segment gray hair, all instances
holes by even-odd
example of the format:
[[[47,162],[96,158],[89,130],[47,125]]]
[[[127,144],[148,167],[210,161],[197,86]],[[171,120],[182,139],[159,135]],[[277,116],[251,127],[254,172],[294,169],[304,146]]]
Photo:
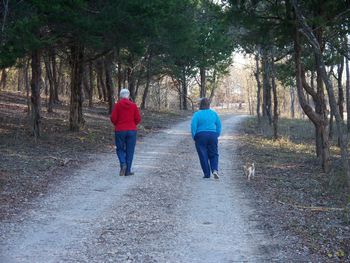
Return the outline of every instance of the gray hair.
[[[129,90],[124,88],[122,90],[121,88],[120,94],[120,98],[129,98],[130,94]]]

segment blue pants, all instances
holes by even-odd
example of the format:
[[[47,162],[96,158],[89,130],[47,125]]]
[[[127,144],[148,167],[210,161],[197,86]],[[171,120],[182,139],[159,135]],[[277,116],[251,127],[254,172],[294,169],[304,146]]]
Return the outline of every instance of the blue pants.
[[[130,173],[136,144],[136,140],[137,132],[136,130],[130,130],[128,131],[116,131],[115,134],[115,139],[116,151],[120,164],[120,166],[125,165],[127,166],[126,173]]]
[[[203,171],[205,177],[210,177],[211,173],[215,170],[218,171],[218,161],[219,157],[218,152],[218,136],[216,132],[200,132],[195,135],[195,144],[196,148],[199,158],[201,167]]]

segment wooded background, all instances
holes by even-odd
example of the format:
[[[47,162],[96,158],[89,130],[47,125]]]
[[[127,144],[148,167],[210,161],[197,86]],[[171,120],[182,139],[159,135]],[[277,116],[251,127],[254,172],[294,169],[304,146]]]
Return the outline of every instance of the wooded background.
[[[307,117],[314,124],[316,154],[325,173],[331,170],[331,138],[336,136],[342,162],[342,174],[350,186],[350,172],[348,160],[348,134],[350,130],[350,116],[346,113],[350,111],[349,36],[350,4],[349,0],[299,0],[272,1],[266,0],[231,0],[223,1],[197,0],[174,0],[170,1],[154,0],[85,1],[81,0],[65,1],[13,1],[5,0],[0,4],[1,24],[0,53],[0,90],[17,90],[27,94],[31,128],[35,138],[39,138],[42,107],[46,106],[48,112],[53,112],[58,103],[69,101],[69,130],[78,131],[84,124],[83,106],[91,107],[99,100],[108,104],[106,111],[110,112],[120,89],[125,86],[130,90],[132,99],[142,108],[192,110],[198,98],[208,96],[218,105],[224,107],[233,103],[246,106],[250,113],[256,115],[262,126],[272,127],[273,139],[278,140],[278,121],[281,116],[293,118]],[[232,55],[234,51],[244,53],[253,63],[244,67],[232,67]],[[45,97],[48,103],[40,102]]]

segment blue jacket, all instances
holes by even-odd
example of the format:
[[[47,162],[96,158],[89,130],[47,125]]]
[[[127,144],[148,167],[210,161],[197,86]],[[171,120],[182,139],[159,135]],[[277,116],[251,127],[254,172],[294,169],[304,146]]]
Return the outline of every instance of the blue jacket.
[[[221,122],[219,117],[216,112],[210,109],[206,109],[204,110],[200,110],[195,113],[192,118],[191,127],[192,138],[194,139],[195,135],[199,132],[206,131],[216,132],[220,137],[221,131]]]

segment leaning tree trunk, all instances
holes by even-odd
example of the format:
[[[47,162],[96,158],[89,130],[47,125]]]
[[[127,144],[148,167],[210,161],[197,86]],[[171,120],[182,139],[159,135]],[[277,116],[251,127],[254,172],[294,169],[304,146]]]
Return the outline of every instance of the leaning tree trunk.
[[[69,125],[70,131],[78,132],[80,130],[80,126],[85,122],[82,115],[82,89],[83,73],[84,69],[83,64],[83,57],[84,47],[80,44],[76,44],[71,46],[71,82],[70,87],[71,91],[70,100],[70,110]]]
[[[206,97],[206,71],[205,67],[200,67],[200,81],[201,79],[200,86],[200,98],[202,98]]]
[[[307,102],[307,100],[302,87],[307,88],[306,84],[303,84],[303,80],[302,75],[304,75],[302,68],[301,56],[300,35],[299,31],[295,28],[293,36],[294,42],[295,64],[296,80],[297,92],[300,105],[305,113],[315,126],[315,129],[320,133],[315,136],[320,136],[321,141],[323,142],[320,155],[321,159],[322,167],[325,172],[329,172],[330,168],[330,161],[329,144],[327,130],[327,120],[324,120],[322,116],[317,113]],[[312,93],[313,97],[317,94]]]
[[[106,87],[108,100],[109,110],[109,114],[111,114],[114,106],[115,101],[114,100],[114,90],[112,76],[112,58],[110,55],[106,57],[104,61],[105,68],[106,82]]]
[[[31,111],[32,129],[32,133],[36,139],[41,136],[40,135],[40,131],[41,113],[41,100],[40,96],[41,74],[41,67],[40,60],[41,54],[40,50],[33,50],[31,56],[31,60],[32,58],[31,65],[32,74],[31,83]]]
[[[333,112],[335,117],[340,146],[341,154],[342,165],[347,179],[347,185],[350,186],[350,169],[348,159],[347,140],[344,134],[343,127],[343,121],[340,114],[337,104],[336,98],[334,92],[333,86],[327,74],[326,70],[326,66],[323,58],[322,49],[320,44],[322,37],[322,28],[319,28],[317,38],[313,31],[309,26],[301,14],[299,9],[296,3],[296,0],[292,0],[294,9],[299,22],[303,33],[307,38],[309,42],[312,46],[316,61],[316,66],[321,75],[322,79],[324,82],[327,90],[330,107]]]

